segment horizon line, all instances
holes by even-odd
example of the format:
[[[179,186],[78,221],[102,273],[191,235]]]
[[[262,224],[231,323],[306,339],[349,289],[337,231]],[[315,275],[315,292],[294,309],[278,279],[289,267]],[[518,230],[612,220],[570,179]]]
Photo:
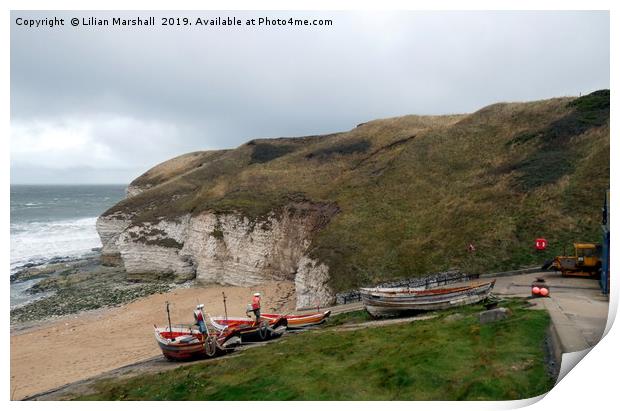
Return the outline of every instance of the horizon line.
[[[11,181],[10,186],[93,186],[97,185],[99,186],[103,186],[122,185],[127,186],[131,183],[113,183],[115,182],[107,183],[12,183]]]

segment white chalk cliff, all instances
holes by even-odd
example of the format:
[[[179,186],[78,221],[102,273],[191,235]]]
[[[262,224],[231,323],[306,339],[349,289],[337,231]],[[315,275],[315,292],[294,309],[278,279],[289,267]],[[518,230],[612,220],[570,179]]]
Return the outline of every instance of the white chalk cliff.
[[[102,259],[105,264],[123,264],[129,275],[138,278],[153,276],[169,276],[181,281],[195,279],[200,282],[244,286],[255,285],[268,280],[282,280],[295,281],[297,308],[324,306],[334,301],[334,294],[328,284],[330,268],[308,256],[312,237],[337,211],[336,207],[297,202],[257,220],[252,220],[238,213],[218,214],[207,212],[168,219],[161,219],[155,223],[132,223],[132,216],[119,213],[101,216],[96,224],[103,245]],[[131,194],[138,195],[137,190],[129,190]]]

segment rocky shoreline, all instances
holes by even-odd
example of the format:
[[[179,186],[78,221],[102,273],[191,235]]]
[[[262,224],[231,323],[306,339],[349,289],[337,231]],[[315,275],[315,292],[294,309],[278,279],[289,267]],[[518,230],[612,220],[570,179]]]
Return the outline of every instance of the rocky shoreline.
[[[127,274],[122,267],[110,267],[101,265],[100,253],[96,252],[83,258],[58,258],[41,265],[29,264],[11,275],[11,287],[28,282],[33,283],[24,291],[32,301],[11,308],[10,317],[11,327],[25,325],[47,319],[107,307],[117,306],[153,294],[166,292],[173,288],[187,286],[187,283],[179,285],[165,279],[157,279],[139,282],[128,279]]]

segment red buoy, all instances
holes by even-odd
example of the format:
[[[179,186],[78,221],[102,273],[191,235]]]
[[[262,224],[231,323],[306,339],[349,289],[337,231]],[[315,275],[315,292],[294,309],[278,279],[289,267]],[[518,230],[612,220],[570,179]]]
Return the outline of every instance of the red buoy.
[[[549,294],[549,290],[546,288],[541,288],[540,291],[540,295],[545,296],[547,296]]]
[[[531,292],[532,290],[532,294],[537,295],[541,292],[541,289],[539,287],[535,286],[533,286]]]
[[[547,240],[544,238],[537,238],[535,241],[535,248],[538,250],[545,250],[548,244]]]

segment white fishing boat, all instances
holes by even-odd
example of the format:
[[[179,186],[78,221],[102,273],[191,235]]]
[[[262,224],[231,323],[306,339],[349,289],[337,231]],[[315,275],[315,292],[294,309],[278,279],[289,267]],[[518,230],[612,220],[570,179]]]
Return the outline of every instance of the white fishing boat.
[[[391,316],[410,311],[425,311],[440,310],[480,302],[488,297],[495,283],[495,279],[487,282],[479,281],[458,285],[453,285],[428,289],[394,288],[361,288],[360,292],[364,306],[369,313],[374,316]]]

